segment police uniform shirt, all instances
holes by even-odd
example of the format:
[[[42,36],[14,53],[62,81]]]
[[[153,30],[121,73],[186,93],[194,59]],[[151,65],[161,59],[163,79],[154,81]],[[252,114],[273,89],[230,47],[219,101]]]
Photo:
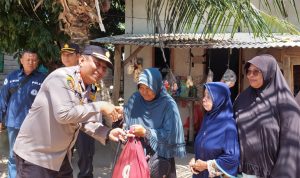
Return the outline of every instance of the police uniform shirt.
[[[76,140],[79,130],[83,123],[88,126],[82,130],[104,143],[109,128],[102,126],[102,117],[100,111],[101,106],[104,102],[89,102],[93,100],[93,93],[89,92],[93,89],[84,86],[80,79],[80,75],[78,71],[79,67],[75,66],[76,67],[64,67],[56,70],[49,75],[45,80],[22,126],[18,135],[14,146],[14,150],[16,154],[25,160],[42,167],[57,171],[59,170],[64,158],[68,154],[69,162],[71,159],[71,150]]]
[[[8,127],[19,129],[25,118],[38,92],[44,79],[46,78],[46,74],[39,72],[36,70],[31,73],[28,80],[19,89],[18,87],[23,80],[25,79],[26,75],[22,69],[11,72],[13,73],[8,74],[1,89],[0,94],[0,121],[4,123]],[[15,88],[18,90],[11,95],[9,89]]]

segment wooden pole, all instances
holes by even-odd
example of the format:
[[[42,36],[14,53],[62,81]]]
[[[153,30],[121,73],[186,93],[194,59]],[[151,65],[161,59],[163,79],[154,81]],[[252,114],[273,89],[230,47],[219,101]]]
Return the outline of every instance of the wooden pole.
[[[121,56],[122,58],[121,51],[121,46],[119,45],[115,45],[114,63],[114,68],[113,85],[112,100],[115,105],[118,105],[118,100],[120,96],[120,88],[121,72],[122,72],[121,65]]]
[[[129,57],[124,60],[124,66],[129,62],[130,62],[131,59],[135,57],[136,57],[136,55],[145,47],[143,46],[139,46]]]

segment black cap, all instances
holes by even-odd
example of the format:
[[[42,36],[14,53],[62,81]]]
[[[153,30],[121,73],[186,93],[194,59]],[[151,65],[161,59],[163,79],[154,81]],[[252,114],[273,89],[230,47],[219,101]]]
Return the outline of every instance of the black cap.
[[[98,46],[92,45],[86,45],[82,53],[82,54],[86,55],[90,55],[93,56],[98,59],[105,61],[108,65],[108,67],[113,68],[113,65],[109,58],[110,56],[110,54],[108,50]]]
[[[71,53],[77,52],[75,53],[80,53],[80,50],[79,45],[78,45],[74,43],[65,43],[63,47],[62,49],[61,47],[61,52],[65,52],[63,51]]]

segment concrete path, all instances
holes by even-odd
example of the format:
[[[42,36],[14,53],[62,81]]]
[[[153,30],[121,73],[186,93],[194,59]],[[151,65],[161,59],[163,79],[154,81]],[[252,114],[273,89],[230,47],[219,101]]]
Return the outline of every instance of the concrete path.
[[[97,178],[111,178],[111,169],[112,163],[114,159],[116,144],[112,144],[105,146],[101,145],[98,141],[96,144],[96,151],[93,162],[94,166],[94,177]],[[7,133],[5,132],[0,132],[0,178],[6,178],[7,176],[7,166],[8,150],[8,146]],[[186,157],[182,159],[176,159],[176,165],[177,177],[180,178],[187,178],[191,177],[191,174],[188,168],[188,164],[189,160],[193,157],[193,154],[189,153],[188,153]],[[78,172],[77,159],[77,155],[76,150],[73,158],[72,161],[74,172],[74,178],[75,178]]]

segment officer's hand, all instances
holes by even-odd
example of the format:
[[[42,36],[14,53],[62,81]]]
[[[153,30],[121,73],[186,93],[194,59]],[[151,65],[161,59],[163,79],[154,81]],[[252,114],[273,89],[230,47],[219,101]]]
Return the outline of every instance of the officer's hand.
[[[123,129],[119,128],[114,128],[116,129],[112,129],[109,134],[109,139],[113,141],[118,142],[120,139],[123,143],[127,137],[127,135],[125,131]]]
[[[123,107],[121,106],[115,106],[115,108],[118,113],[118,120],[123,119]]]
[[[120,115],[117,111],[116,107],[112,104],[108,102],[104,103],[101,107],[100,112],[106,116],[114,122],[117,121],[120,116]]]

